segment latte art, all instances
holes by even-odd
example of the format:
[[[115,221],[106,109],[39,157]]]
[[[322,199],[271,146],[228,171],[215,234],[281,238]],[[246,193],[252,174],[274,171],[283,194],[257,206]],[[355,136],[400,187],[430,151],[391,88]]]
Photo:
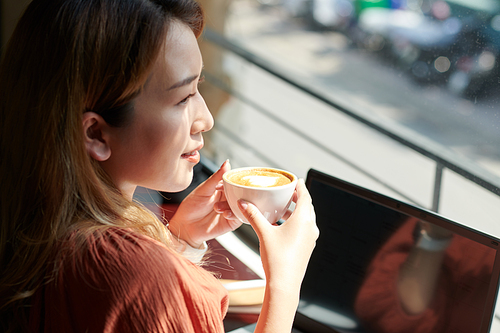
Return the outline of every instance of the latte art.
[[[247,219],[239,204],[240,200],[249,202],[256,206],[265,218],[272,224],[281,219],[286,212],[293,199],[294,192],[297,181],[297,176],[287,171],[269,167],[244,167],[231,170],[223,174],[223,183],[226,199],[232,211],[239,220],[244,223],[249,224]]]
[[[251,186],[268,187],[275,186],[278,182],[279,181],[279,177],[260,176],[254,175],[250,175],[242,178],[242,181],[246,181],[244,182]]]
[[[285,174],[274,170],[262,169],[251,169],[232,174],[229,178],[229,181],[239,185],[254,187],[273,187],[280,186],[288,184],[292,182],[291,178]]]

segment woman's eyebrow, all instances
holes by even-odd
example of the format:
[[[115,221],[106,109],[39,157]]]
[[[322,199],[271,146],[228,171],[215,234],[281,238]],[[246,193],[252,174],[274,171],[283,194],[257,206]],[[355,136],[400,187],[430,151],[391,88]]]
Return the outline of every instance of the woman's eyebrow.
[[[197,79],[200,75],[193,75],[174,84],[166,90],[169,91],[178,88],[182,86],[190,84],[192,82]]]

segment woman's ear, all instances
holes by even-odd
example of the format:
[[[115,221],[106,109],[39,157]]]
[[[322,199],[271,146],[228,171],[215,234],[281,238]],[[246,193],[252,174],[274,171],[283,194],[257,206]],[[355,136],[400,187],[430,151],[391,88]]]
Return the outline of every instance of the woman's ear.
[[[109,126],[101,116],[94,112],[84,112],[82,122],[83,126],[85,146],[88,153],[92,158],[98,161],[106,161],[111,155],[111,149],[110,147],[107,133]]]

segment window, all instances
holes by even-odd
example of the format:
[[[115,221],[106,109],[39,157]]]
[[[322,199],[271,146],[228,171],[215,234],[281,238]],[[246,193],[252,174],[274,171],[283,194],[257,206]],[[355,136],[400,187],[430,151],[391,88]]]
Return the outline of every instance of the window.
[[[500,234],[497,218],[500,208],[497,187],[500,183],[500,138],[499,89],[500,7],[497,1],[459,0],[447,1],[307,0],[234,0],[228,3],[224,22],[209,18],[209,29],[222,34],[239,52],[225,50],[207,33],[202,44],[206,65],[206,97],[211,89],[223,97],[216,106],[207,99],[216,120],[216,126],[209,136],[206,155],[218,164],[230,157],[233,166],[268,165],[288,169],[303,178],[310,167],[436,211],[487,232]],[[210,22],[219,22],[218,27],[211,27]]]

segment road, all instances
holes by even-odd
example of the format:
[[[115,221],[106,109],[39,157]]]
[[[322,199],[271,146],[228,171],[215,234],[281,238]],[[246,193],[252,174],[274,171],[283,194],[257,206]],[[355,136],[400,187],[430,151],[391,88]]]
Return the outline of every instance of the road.
[[[301,20],[291,17],[279,7],[263,6],[256,1],[242,0],[235,0],[232,4],[226,27],[226,34],[235,41],[260,56],[274,63],[290,76],[326,95],[340,105],[396,123],[451,149],[459,155],[474,161],[492,173],[500,176],[500,95],[493,90],[489,97],[478,100],[470,100],[456,96],[439,86],[423,86],[416,83],[400,71],[378,57],[366,51],[353,47],[348,38],[339,32],[310,30]]]

